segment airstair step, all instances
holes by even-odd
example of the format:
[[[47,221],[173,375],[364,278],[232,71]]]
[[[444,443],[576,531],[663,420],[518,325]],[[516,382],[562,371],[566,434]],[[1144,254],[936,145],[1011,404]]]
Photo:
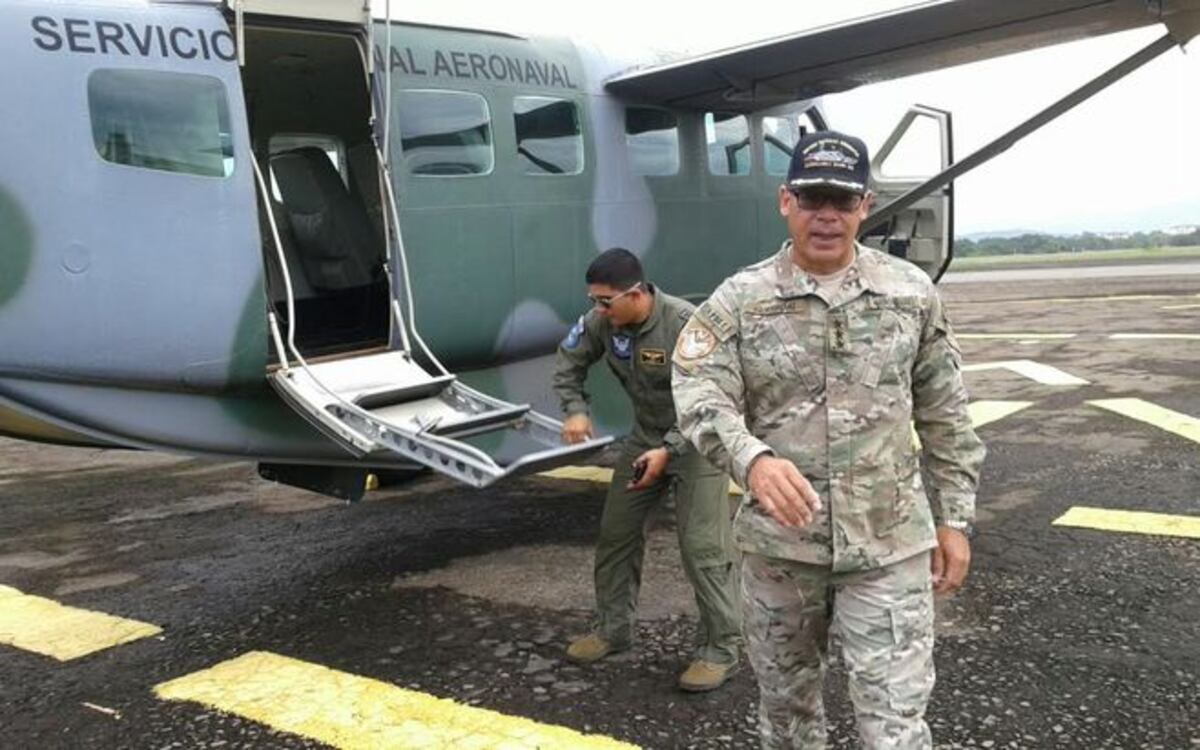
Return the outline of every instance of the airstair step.
[[[446,375],[431,378],[422,382],[417,382],[404,386],[384,388],[380,390],[362,392],[353,399],[354,403],[365,409],[374,410],[389,406],[426,399],[435,396],[456,380],[454,375]]]

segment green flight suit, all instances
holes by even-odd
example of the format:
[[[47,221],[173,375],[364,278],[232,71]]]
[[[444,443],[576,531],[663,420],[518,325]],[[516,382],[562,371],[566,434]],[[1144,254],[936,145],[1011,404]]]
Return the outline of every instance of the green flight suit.
[[[579,319],[559,348],[553,384],[567,416],[589,412],[585,381],[589,367],[603,357],[633,403],[635,424],[619,458],[604,506],[594,568],[599,634],[619,648],[632,642],[649,512],[674,491],[678,538],[685,572],[693,588],[701,622],[696,657],[722,665],[736,661],[741,637],[738,583],[733,561],[727,475],[709,464],[679,432],[671,388],[671,358],[676,339],[694,311],[692,304],[648,286],[654,297],[653,311],[642,325],[618,328],[592,310]],[[671,455],[664,478],[654,486],[635,491],[625,488],[632,479],[632,463],[642,452],[664,446]]]

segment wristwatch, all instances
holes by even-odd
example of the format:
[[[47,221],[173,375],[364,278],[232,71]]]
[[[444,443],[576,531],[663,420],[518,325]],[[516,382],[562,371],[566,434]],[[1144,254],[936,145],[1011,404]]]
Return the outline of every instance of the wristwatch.
[[[973,522],[962,520],[946,520],[941,522],[942,525],[960,532],[969,539],[975,538],[975,528]]]

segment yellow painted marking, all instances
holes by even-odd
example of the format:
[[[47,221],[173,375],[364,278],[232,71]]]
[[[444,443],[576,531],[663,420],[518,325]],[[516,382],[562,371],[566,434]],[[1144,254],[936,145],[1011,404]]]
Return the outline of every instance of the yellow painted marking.
[[[1015,401],[997,401],[981,400],[968,404],[968,411],[973,427],[978,428],[982,426],[999,420],[1016,412],[1031,406],[1033,402]],[[922,445],[914,423],[911,427],[912,445],[919,450]]]
[[[500,749],[624,749],[637,747],[601,735],[586,735],[570,729],[472,707],[382,682],[267,652],[251,652],[215,666],[156,686],[155,693],[165,700],[192,701],[339,748],[462,748],[467,750]]]
[[[1173,339],[1196,340],[1200,340],[1200,334],[1168,333],[1119,333],[1110,335],[1109,339],[1138,339],[1159,340],[1164,339],[1169,340]]]
[[[542,473],[538,475],[553,478],[586,481],[608,484],[612,481],[613,469],[593,466],[566,466]]]
[[[612,483],[613,469],[591,466],[565,466],[549,471],[540,473],[539,476],[551,478],[586,481],[604,484]],[[729,495],[742,495],[743,491],[737,484],[731,481],[729,488]]]
[[[1087,385],[1088,381],[1072,375],[1052,366],[1039,363],[1029,360],[1010,360],[997,362],[981,363],[964,366],[963,371],[979,371],[993,369],[1007,369],[1013,372],[1046,385],[1065,386],[1076,386]]]
[[[1163,294],[1144,294],[1138,295],[1091,296],[1043,299],[1035,298],[1031,299],[1009,300],[1003,301],[1007,304],[1016,304],[1079,303],[1103,301],[1107,302],[1120,301],[1135,301],[1181,299],[1193,299],[1200,296],[1200,294],[1194,295],[1185,294],[1181,295]],[[980,303],[988,300],[979,300]]]
[[[1012,414],[1031,406],[1033,402],[1019,401],[997,401],[981,400],[968,404],[968,410],[973,426],[978,428],[989,423],[997,421]]]
[[[1173,310],[1196,309],[1200,308],[1200,304],[1183,304],[1181,305],[1174,305],[1164,306],[1160,309],[1167,310]]]
[[[1057,526],[1067,526],[1130,533],[1180,537],[1200,539],[1200,517],[1171,515],[1146,512],[1111,510],[1087,507],[1074,507],[1052,523]]]
[[[1029,340],[1061,340],[1073,338],[1078,334],[1070,333],[956,333],[955,337],[959,339],[1003,339],[1008,340],[1012,339]]]
[[[1157,427],[1196,442],[1200,444],[1200,419],[1162,407],[1137,398],[1095,400],[1087,403]]]
[[[115,646],[162,633],[159,627],[146,623],[63,605],[49,599],[25,594],[11,587],[0,586],[0,643],[54,658],[60,661],[67,661]]]

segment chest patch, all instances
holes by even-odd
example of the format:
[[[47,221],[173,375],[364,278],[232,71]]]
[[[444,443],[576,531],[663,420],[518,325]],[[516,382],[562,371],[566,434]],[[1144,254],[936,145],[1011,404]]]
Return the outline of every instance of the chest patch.
[[[619,359],[627,361],[631,359],[632,353],[632,339],[629,335],[621,334],[614,334],[611,338],[612,348],[614,355]]]
[[[655,366],[665,366],[667,362],[666,350],[661,349],[650,349],[644,348],[639,351],[639,360],[641,364]]]

